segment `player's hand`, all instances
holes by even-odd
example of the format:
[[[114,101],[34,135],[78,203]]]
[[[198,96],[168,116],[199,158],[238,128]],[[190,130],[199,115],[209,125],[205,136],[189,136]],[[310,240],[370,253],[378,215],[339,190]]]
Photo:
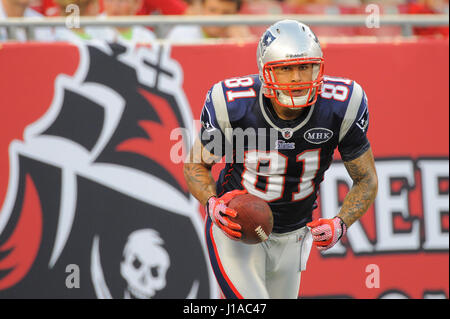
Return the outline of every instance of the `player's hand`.
[[[347,228],[345,224],[342,219],[336,216],[332,219],[319,219],[311,222],[306,225],[311,228],[311,232],[313,236],[313,242],[317,247],[318,250],[323,251],[328,249],[332,247],[337,243],[340,238],[346,234]]]
[[[233,222],[227,217],[233,217],[233,218],[237,216],[237,212],[227,206],[233,197],[247,193],[247,190],[234,190],[224,194],[222,197],[218,198],[214,196],[210,197],[206,205],[206,210],[209,216],[214,223],[224,232],[227,237],[234,240],[239,240],[243,234],[239,231],[242,227],[237,223]]]

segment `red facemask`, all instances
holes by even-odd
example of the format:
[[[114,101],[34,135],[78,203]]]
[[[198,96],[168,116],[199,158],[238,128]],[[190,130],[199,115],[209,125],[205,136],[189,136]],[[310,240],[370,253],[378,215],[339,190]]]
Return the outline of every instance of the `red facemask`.
[[[263,75],[265,92],[264,95],[269,98],[274,98],[278,104],[286,107],[293,108],[307,107],[315,103],[319,94],[320,94],[323,81],[323,76],[324,62],[323,58],[296,58],[267,62],[263,68]],[[304,64],[313,64],[313,80],[305,82],[294,82],[284,83],[279,81],[276,76],[274,69],[278,67],[295,66]],[[306,95],[298,96],[300,90],[308,90]],[[282,101],[280,101],[280,95],[283,94]]]

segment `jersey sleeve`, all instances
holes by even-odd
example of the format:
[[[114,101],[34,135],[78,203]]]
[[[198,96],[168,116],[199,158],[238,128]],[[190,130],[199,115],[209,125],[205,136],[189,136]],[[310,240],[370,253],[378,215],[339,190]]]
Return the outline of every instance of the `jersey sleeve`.
[[[352,95],[356,95],[351,99],[341,127],[341,132],[342,136],[340,136],[338,147],[341,157],[343,161],[350,161],[357,158],[367,151],[370,147],[370,143],[367,137],[367,133],[369,125],[369,113],[367,96],[360,86],[355,82]]]
[[[201,124],[200,139],[204,147],[213,154],[221,157],[225,156],[227,162],[232,161],[233,157],[235,135],[234,126],[240,127],[247,112],[256,101],[260,84],[257,74],[238,78],[231,78],[217,83],[208,91],[202,111],[201,116]]]
[[[214,102],[213,93],[215,86],[213,86],[208,92],[205,99],[200,118],[201,126],[199,136],[199,138],[203,146],[212,154],[217,156],[222,157],[224,153],[225,143],[225,137],[220,125]]]

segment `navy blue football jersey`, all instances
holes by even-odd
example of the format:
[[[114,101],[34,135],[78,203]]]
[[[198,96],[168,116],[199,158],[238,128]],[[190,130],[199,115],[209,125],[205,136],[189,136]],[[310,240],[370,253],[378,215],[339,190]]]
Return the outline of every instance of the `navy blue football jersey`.
[[[274,218],[274,232],[281,233],[291,231],[302,227],[312,220],[312,212],[317,206],[316,201],[320,184],[332,161],[334,152],[337,147],[343,160],[348,161],[355,159],[369,149],[370,145],[366,135],[368,127],[368,108],[366,95],[360,85],[349,79],[330,77],[324,77],[322,92],[314,105],[307,107],[300,117],[293,120],[283,120],[279,118],[273,108],[270,100],[264,97],[261,82],[257,74],[243,77],[228,79],[215,84],[208,92],[201,115],[200,141],[212,154],[224,157],[226,164],[217,181],[217,192],[218,196],[235,189],[246,189],[249,193],[264,199],[271,207]]]

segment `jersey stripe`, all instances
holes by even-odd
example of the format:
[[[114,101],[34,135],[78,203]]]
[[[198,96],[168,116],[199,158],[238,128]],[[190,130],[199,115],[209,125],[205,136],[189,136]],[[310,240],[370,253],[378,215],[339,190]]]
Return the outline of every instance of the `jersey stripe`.
[[[214,103],[213,104],[217,121],[224,135],[228,142],[232,143],[232,127],[230,123],[229,118],[227,107],[227,103],[226,102],[222,85],[222,81],[214,85],[211,95]]]
[[[349,130],[356,118],[360,105],[362,101],[363,93],[361,86],[355,82],[354,83],[352,94],[343,120],[341,124],[339,135],[339,141],[340,143]]]
[[[209,216],[206,219],[205,227],[205,231],[206,241],[212,267],[218,283],[224,296],[228,299],[243,299],[242,295],[236,289],[227,275],[222,265],[212,233],[213,223]]]

